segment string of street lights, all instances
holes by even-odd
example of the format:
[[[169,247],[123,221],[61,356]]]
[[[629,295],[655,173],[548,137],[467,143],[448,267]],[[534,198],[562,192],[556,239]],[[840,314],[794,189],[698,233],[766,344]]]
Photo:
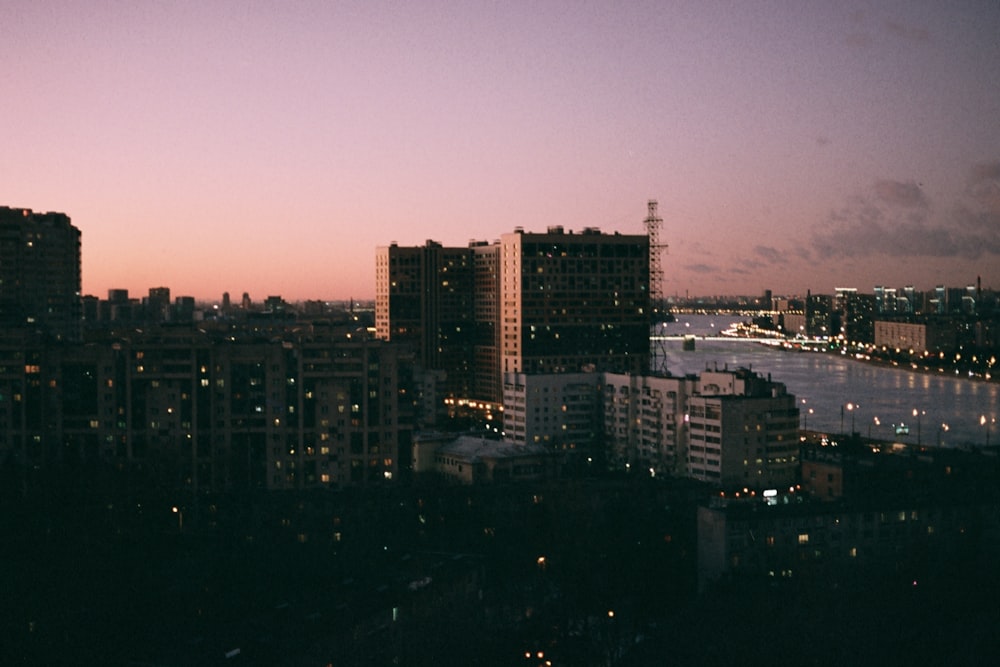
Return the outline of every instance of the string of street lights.
[[[861,407],[860,403],[848,402],[840,406],[840,431],[842,435],[846,435],[845,426],[845,412],[850,414],[850,434],[856,434],[855,414]],[[996,424],[996,417],[987,417],[984,413],[979,418],[979,425],[985,429],[985,447],[990,447],[991,428]],[[922,427],[923,417],[927,416],[926,410],[913,408],[911,414],[916,421],[917,429],[917,445],[922,445]],[[801,402],[802,406],[800,412],[803,417],[803,430],[808,431],[809,417],[815,414],[814,408],[807,406],[807,399],[802,398]],[[906,423],[901,421],[898,425],[893,422],[892,427],[894,435],[908,435],[910,430]],[[937,445],[942,446],[942,435],[948,433],[952,427],[946,422],[942,422],[937,430]],[[873,416],[872,420],[868,425],[868,440],[872,438],[872,425],[878,428],[882,426],[882,422],[878,416]]]

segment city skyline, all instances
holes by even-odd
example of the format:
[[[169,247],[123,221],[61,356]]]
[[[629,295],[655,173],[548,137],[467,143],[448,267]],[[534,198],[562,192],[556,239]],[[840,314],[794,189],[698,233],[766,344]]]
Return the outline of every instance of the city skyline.
[[[83,233],[83,293],[101,295],[116,287],[138,296],[159,285],[206,300],[249,292],[256,301],[277,293],[288,299],[374,299],[376,246],[420,244],[430,237],[448,247],[493,240],[517,227],[540,232],[550,225],[642,234],[647,199],[658,199],[668,253],[663,260],[665,294],[832,293],[835,286],[967,285],[981,275],[983,288],[1000,288],[1000,138],[995,129],[1000,103],[1000,8],[984,4],[889,3],[701,5],[547,3],[533,8],[431,3],[407,8],[313,2],[267,8],[234,3],[149,5],[12,3],[0,9],[11,100],[0,116],[9,133],[0,205],[66,213]]]

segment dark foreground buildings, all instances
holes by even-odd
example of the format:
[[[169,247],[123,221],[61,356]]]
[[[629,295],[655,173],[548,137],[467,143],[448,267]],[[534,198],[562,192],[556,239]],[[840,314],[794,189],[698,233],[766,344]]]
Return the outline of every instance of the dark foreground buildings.
[[[160,484],[204,492],[246,489],[294,489],[351,484],[382,484],[397,479],[408,468],[413,414],[410,358],[398,347],[316,325],[268,337],[191,328],[139,330],[77,345],[54,346],[23,335],[0,336],[0,462],[24,471],[25,482],[69,462],[143,472]]]
[[[454,252],[433,246],[380,255],[381,324],[389,341],[370,339],[364,327],[289,316],[276,296],[264,312],[227,320],[228,298],[218,319],[199,320],[187,299],[168,309],[169,291],[156,288],[141,309],[123,293],[110,294],[79,344],[15,317],[0,335],[0,485],[5,566],[0,569],[0,664],[370,665],[515,664],[633,665],[663,664],[977,664],[996,654],[997,457],[926,452],[851,454],[837,446],[798,457],[796,401],[777,384],[738,370],[707,372],[699,378],[644,377],[647,361],[644,238],[552,231],[541,235],[518,233]],[[533,460],[484,456],[485,440],[467,438],[429,453],[461,479],[484,475],[490,484],[465,487],[437,477],[408,480],[420,365],[433,374],[450,371],[453,390],[484,396],[503,378],[512,399],[508,422]],[[595,439],[621,461],[621,471],[587,467],[580,478],[551,480],[551,449],[579,436]],[[749,487],[782,483],[773,495]]]

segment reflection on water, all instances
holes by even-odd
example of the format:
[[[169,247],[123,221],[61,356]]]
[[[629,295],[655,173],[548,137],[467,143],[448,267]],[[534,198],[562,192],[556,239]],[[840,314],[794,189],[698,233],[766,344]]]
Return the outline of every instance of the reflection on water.
[[[695,351],[683,351],[681,340],[669,340],[664,343],[668,370],[675,375],[699,373],[707,368],[747,366],[784,384],[798,398],[802,424],[808,428],[833,432],[850,431],[852,423],[855,431],[875,437],[912,443],[953,445],[985,445],[988,436],[991,445],[1000,445],[999,421],[1000,385],[937,374],[917,373],[863,362],[838,355],[778,350],[745,340],[698,339]],[[736,319],[731,316],[680,316],[665,328],[668,336],[690,334],[714,336]],[[909,429],[909,435],[895,436],[895,427],[902,425]],[[980,425],[981,415],[987,418],[987,426]]]

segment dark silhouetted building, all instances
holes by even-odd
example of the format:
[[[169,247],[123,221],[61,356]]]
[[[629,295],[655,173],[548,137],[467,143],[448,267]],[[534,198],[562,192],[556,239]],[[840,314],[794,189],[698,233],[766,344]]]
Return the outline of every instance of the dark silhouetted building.
[[[81,327],[81,234],[67,215],[60,213],[35,213],[28,209],[0,207],[0,325],[37,332],[51,339],[72,341],[79,339]]]
[[[502,400],[504,373],[558,373],[594,370],[643,374],[649,370],[650,279],[648,235],[604,234],[594,227],[575,233],[554,225],[544,233],[528,233],[519,228],[491,244],[472,242],[468,248],[444,248],[430,240],[424,247],[379,247],[376,262],[376,328],[379,339],[413,344],[425,369],[446,372],[447,395],[473,398],[493,404]]]
[[[468,248],[447,248],[434,241],[429,241],[422,247],[400,247],[394,244],[378,248],[376,259],[376,332],[379,339],[410,345],[416,353],[418,362],[425,370],[445,372],[440,391],[444,396],[466,398],[473,394],[474,299],[475,295],[472,251]]]
[[[68,463],[144,473],[158,486],[203,491],[307,489],[335,486],[385,484],[408,472],[412,434],[411,357],[397,346],[329,331],[287,332],[265,338],[224,331],[216,335],[188,328],[158,328],[147,331],[131,330],[127,336],[110,335],[86,345],[51,345],[20,335],[0,334],[0,462],[16,464],[30,481],[32,474],[44,475]]]
[[[650,296],[649,291],[649,240],[647,235],[602,234],[597,228],[586,228],[577,235],[556,225],[544,233],[513,232],[502,236],[500,242],[500,290],[501,360],[503,373],[544,373],[594,370],[615,372],[646,373],[649,369]]]

